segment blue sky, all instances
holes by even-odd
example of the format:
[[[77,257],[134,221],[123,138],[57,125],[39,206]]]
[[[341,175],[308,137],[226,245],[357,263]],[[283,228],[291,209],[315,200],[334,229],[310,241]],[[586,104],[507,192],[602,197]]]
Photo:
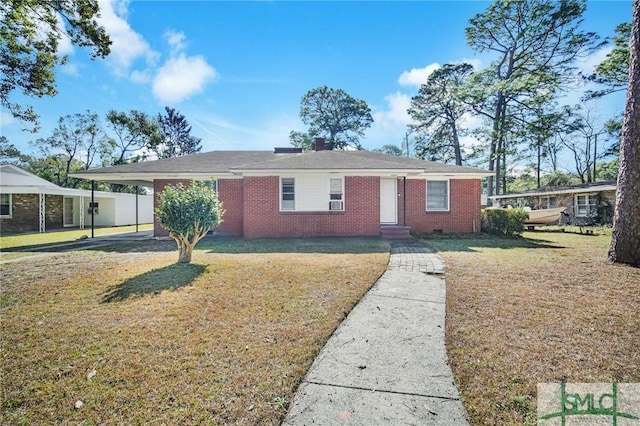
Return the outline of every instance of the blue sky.
[[[170,105],[184,114],[193,127],[192,134],[202,138],[203,150],[269,149],[289,145],[288,135],[291,130],[306,130],[299,117],[300,99],[307,91],[323,85],[344,90],[352,96],[366,101],[372,109],[375,122],[362,142],[364,148],[373,149],[386,144],[400,144],[406,131],[408,103],[430,71],[447,62],[469,61],[479,67],[489,64],[491,57],[477,55],[466,44],[464,30],[470,18],[486,9],[488,2],[474,1],[349,2],[337,1],[311,2],[257,1],[136,1],[110,0],[101,2],[103,24],[113,40],[112,53],[106,60],[89,60],[88,51],[63,43],[61,47],[69,56],[69,64],[57,70],[59,95],[53,98],[27,99],[16,96],[14,100],[32,104],[41,117],[42,129],[37,135],[21,131],[22,125],[3,111],[0,117],[1,133],[20,149],[30,152],[29,141],[50,135],[59,116],[92,110],[103,118],[109,109],[124,111],[135,109],[154,115]],[[631,1],[589,1],[583,29],[609,37],[617,24],[631,20]],[[614,96],[598,103],[597,109],[603,120],[623,110],[624,97]],[[579,66],[587,71],[604,58],[607,50],[602,50]]]

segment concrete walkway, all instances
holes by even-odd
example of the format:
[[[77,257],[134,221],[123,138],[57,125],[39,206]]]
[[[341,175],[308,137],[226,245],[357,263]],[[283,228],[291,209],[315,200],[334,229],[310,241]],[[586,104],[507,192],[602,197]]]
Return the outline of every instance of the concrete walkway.
[[[284,424],[290,425],[468,425],[465,413],[448,364],[444,341],[445,295],[444,266],[438,257],[424,245],[413,242],[392,242],[391,257],[387,270],[333,334],[314,362],[294,397]]]

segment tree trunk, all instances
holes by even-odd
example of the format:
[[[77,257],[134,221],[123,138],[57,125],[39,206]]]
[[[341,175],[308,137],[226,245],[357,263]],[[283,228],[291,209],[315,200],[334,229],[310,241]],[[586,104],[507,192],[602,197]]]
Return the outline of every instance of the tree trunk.
[[[502,132],[500,120],[502,116],[502,106],[504,99],[502,92],[497,93],[495,114],[493,120],[493,125],[491,137],[489,160],[489,171],[495,172],[494,176],[489,176],[487,180],[487,188],[488,196],[494,195],[494,178],[495,180],[495,186],[499,186],[500,182],[499,167],[496,168],[496,158],[498,155],[498,141]],[[499,166],[499,156],[498,158],[498,166]]]
[[[629,81],[620,151],[618,182],[612,239],[611,246],[609,252],[609,258],[612,262],[628,264],[640,268],[640,0],[635,0],[633,4],[633,28],[630,46],[630,58]]]
[[[192,258],[193,246],[184,243],[180,245],[179,254],[179,258],[178,263],[190,263]]]
[[[450,122],[451,132],[452,130],[453,145],[455,156],[455,164],[458,165],[462,165],[462,157],[459,138],[457,128],[455,121],[451,120]]]
[[[494,124],[494,129],[497,129],[497,140],[495,144],[495,152],[494,154],[496,158],[495,171],[495,195],[499,195],[503,177],[504,161],[503,163],[504,158],[503,154],[505,149],[504,143],[505,135],[504,136],[505,129],[506,111],[507,103],[502,93],[500,93],[497,101],[499,105],[498,109],[497,122],[496,120],[497,128]]]
[[[178,249],[179,255],[178,263],[191,263],[192,254],[195,244],[190,244],[186,239],[186,238],[181,235],[170,233],[170,237],[176,241]]]
[[[506,194],[507,192],[507,179],[506,152],[506,148],[503,147],[502,162],[502,194]]]

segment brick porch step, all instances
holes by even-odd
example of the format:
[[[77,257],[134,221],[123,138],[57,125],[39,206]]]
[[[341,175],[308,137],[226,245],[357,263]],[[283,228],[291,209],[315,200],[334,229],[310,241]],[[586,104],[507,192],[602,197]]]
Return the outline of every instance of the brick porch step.
[[[410,227],[406,226],[392,225],[380,225],[380,233],[383,239],[388,240],[411,240]]]

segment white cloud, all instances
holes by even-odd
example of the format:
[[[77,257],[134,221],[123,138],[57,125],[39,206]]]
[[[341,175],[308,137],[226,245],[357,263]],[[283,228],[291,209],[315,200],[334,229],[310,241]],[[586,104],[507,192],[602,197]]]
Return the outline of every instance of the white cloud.
[[[388,144],[402,146],[407,130],[407,125],[412,121],[407,112],[411,102],[411,96],[407,94],[398,91],[390,94],[384,97],[385,103],[383,107],[374,108],[373,115],[374,121],[372,125],[366,132],[366,138],[362,140],[363,146],[367,149],[376,149]]]
[[[160,102],[167,104],[177,103],[190,97],[195,94],[202,92],[205,84],[217,76],[216,70],[208,64],[203,56],[187,56],[183,52],[187,46],[186,37],[183,32],[172,30],[166,31],[163,35],[169,46],[170,51],[169,58],[159,67],[160,53],[152,49],[143,36],[132,29],[127,20],[129,0],[100,0],[100,17],[97,22],[105,28],[112,42],[111,52],[107,59],[115,74],[121,76],[128,76],[131,81],[140,84],[151,84],[151,88],[154,95]],[[135,63],[140,59],[144,59],[146,63],[143,68],[132,69]]]
[[[136,70],[132,71],[129,77],[134,83],[143,84],[149,83],[151,80],[151,78],[148,72],[144,71],[143,71]]]
[[[68,35],[67,35],[64,23],[62,16],[58,14],[57,17],[57,29],[61,37],[58,40],[58,53],[62,55],[70,55],[73,51],[73,45]]]
[[[67,33],[62,16],[59,14],[56,15],[56,24],[54,29],[53,27],[39,15],[47,13],[40,7],[35,7],[35,9],[28,11],[29,18],[35,23],[36,26],[33,37],[38,41],[44,42],[47,40],[49,33],[57,33],[58,37],[57,53],[61,56],[64,56],[73,53],[73,45]]]
[[[479,128],[483,126],[484,122],[482,117],[478,115],[474,115],[469,113],[465,113],[459,121],[459,124],[464,127],[470,129],[474,129]]]
[[[442,67],[437,61],[422,68],[414,68],[409,71],[403,71],[398,80],[398,83],[403,86],[412,86],[419,87],[426,82],[429,76],[435,71]],[[481,65],[481,60],[476,58],[465,58],[451,63],[458,64],[467,63],[473,66],[474,70],[480,69]]]
[[[124,19],[128,18],[128,8],[130,1],[131,0],[110,0],[111,2],[112,9],[116,12],[117,15]]]
[[[595,69],[601,62],[605,60],[607,55],[612,51],[613,47],[609,46],[601,49],[588,56],[581,60],[577,60],[577,64],[579,72],[584,75],[589,75],[593,73]]]
[[[373,115],[374,121],[376,123],[383,127],[394,127],[398,125],[405,126],[413,121],[406,110],[410,107],[411,99],[409,95],[400,92],[396,92],[385,96],[385,100],[387,103],[387,108],[379,111],[375,111]]]
[[[403,86],[414,86],[419,87],[426,82],[430,74],[441,67],[439,63],[433,63],[421,68],[414,68],[409,71],[405,71],[401,74],[399,78],[398,83]]]
[[[161,102],[171,104],[180,102],[202,91],[206,83],[217,77],[217,72],[201,55],[193,56],[188,56],[183,52],[187,45],[185,33],[173,30],[168,30],[163,34],[170,48],[170,56],[157,71],[152,83],[152,89],[155,97]]]
[[[177,32],[173,30],[168,30],[164,35],[173,52],[177,53],[185,49],[186,45],[186,38],[183,32]]]
[[[6,127],[12,124],[13,120],[13,116],[9,114],[4,111],[0,111],[0,124],[2,127]]]
[[[157,61],[158,53],[152,50],[150,46],[142,36],[133,30],[125,19],[128,2],[105,0],[100,0],[100,17],[97,22],[105,28],[112,42],[111,52],[107,59],[114,69],[117,74],[124,75],[136,60],[140,58],[145,58],[148,64],[152,64]]]
[[[167,60],[158,71],[152,83],[152,89],[155,97],[161,102],[170,104],[177,103],[192,96],[193,95],[202,92],[204,85],[210,80],[216,77],[216,70],[207,63],[203,56],[187,56],[180,53],[177,57],[173,57]]]
[[[66,74],[74,76],[78,76],[79,74],[78,66],[77,64],[68,62],[69,63],[67,63],[61,67],[62,71]]]
[[[464,58],[459,61],[455,62],[457,64],[467,63],[473,66],[474,71],[480,70],[482,65],[482,63],[480,59],[476,58]]]
[[[411,97],[418,92],[409,94],[397,91],[384,97],[386,103],[383,107],[373,110],[374,123],[367,133],[367,137],[365,141],[367,148],[377,148],[385,144],[393,144],[401,146],[408,131],[408,127],[413,121],[407,111],[411,104]],[[421,68],[414,68],[409,71],[403,71],[397,82],[402,86],[407,86],[414,90],[426,82],[430,74],[442,67],[437,63],[433,63]],[[471,116],[463,117],[464,127],[469,128],[475,128],[480,125],[481,119]],[[476,69],[480,69],[481,63],[479,59],[464,58],[450,63],[469,63]],[[478,145],[479,141],[474,136],[466,136],[461,138],[461,143],[466,146]]]
[[[470,130],[479,129],[484,124],[483,118],[477,115],[474,115],[467,113],[460,120],[458,124],[460,129],[466,129]],[[460,145],[464,148],[472,148],[470,147],[481,145],[482,141],[475,135],[471,134],[472,135],[464,135],[460,136]]]

